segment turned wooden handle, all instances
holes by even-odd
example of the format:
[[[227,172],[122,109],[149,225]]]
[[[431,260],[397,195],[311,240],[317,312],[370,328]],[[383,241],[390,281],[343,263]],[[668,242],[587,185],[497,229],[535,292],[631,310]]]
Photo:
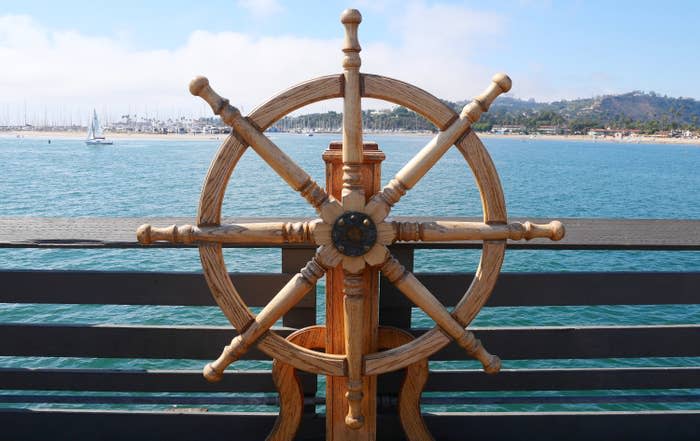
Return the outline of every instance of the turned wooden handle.
[[[344,52],[360,52],[361,48],[358,38],[358,27],[362,20],[362,16],[359,10],[355,9],[346,9],[341,14],[340,19],[345,28],[345,35],[343,49]]]
[[[492,82],[483,93],[475,98],[468,104],[464,107],[460,115],[461,118],[468,118],[473,123],[477,122],[483,112],[487,112],[493,101],[502,93],[506,93],[511,89],[512,83],[511,79],[506,75],[502,73],[498,73],[492,77]]]
[[[381,268],[382,274],[393,284],[410,300],[432,318],[446,336],[455,340],[468,354],[481,362],[485,372],[490,373],[497,373],[501,366],[500,358],[487,352],[479,340],[474,337],[473,333],[465,329],[459,321],[453,316],[448,311],[426,287],[393,256],[389,255],[387,259]]]
[[[367,203],[365,211],[376,224],[381,223],[386,217],[392,208],[407,191],[414,187],[421,178],[426,174],[454,143],[468,131],[473,123],[479,120],[482,113],[487,111],[493,101],[497,96],[510,90],[512,83],[509,77],[504,74],[497,74],[492,78],[492,82],[486,90],[464,107],[459,117],[449,127],[441,131],[402,168],[388,184]]]
[[[565,236],[565,226],[559,221],[555,220],[545,224],[537,224],[527,221],[521,224],[517,223],[509,224],[511,232],[509,238],[513,240],[519,240],[524,239],[529,240],[535,238],[547,238],[557,242]]]
[[[220,116],[224,122],[228,125],[249,145],[256,151],[266,163],[296,191],[309,201],[320,214],[324,221],[331,223],[343,212],[342,207],[321,188],[309,175],[247,119],[243,117],[238,109],[230,105],[228,100],[221,97],[210,87],[208,79],[200,76],[190,82],[190,92],[194,95],[203,98],[210,106],[215,114]]]
[[[179,226],[173,225],[161,228],[153,227],[149,224],[144,224],[139,227],[137,231],[137,239],[140,244],[148,245],[158,241],[165,241],[173,243],[180,243],[189,244],[194,242],[194,231],[195,227],[188,225]]]
[[[244,244],[255,243],[274,244],[301,243],[314,244],[314,231],[319,221],[290,223],[284,222],[271,222],[245,223],[198,227],[190,225],[178,226],[174,225],[164,228],[160,228],[145,224],[137,229],[137,238],[140,244],[147,245],[157,241],[166,241],[172,243],[190,244],[194,242],[210,242],[226,244]]]
[[[221,380],[225,369],[231,364],[236,361],[247,352],[249,346],[241,335],[238,335],[231,341],[229,345],[225,346],[220,356],[214,361],[207,364],[203,371],[203,375],[208,382],[217,382]]]
[[[226,367],[240,358],[254,344],[264,335],[268,332],[269,328],[303,298],[315,285],[319,278],[323,276],[327,270],[339,264],[342,258],[338,251],[332,246],[320,246],[314,257],[291,279],[287,283],[261,311],[256,317],[247,324],[239,335],[232,339],[229,345],[225,346],[220,356],[214,361],[206,365],[203,371],[204,377],[212,383],[220,380]]]
[[[221,116],[225,123],[229,125],[233,124],[232,118],[240,117],[240,113],[238,109],[230,105],[228,99],[223,98],[212,89],[207,78],[203,76],[197,76],[189,83],[189,89],[191,94],[202,98],[209,104],[215,114]]]
[[[482,365],[484,371],[489,374],[494,374],[499,372],[501,368],[501,359],[497,356],[489,353],[471,331],[465,330],[459,337],[455,338],[456,343],[466,351],[471,356],[479,361]]]
[[[527,221],[523,223],[516,222],[503,225],[496,224],[492,225],[480,222],[444,221],[416,222],[392,222],[393,227],[396,234],[395,239],[399,241],[425,241],[429,242],[442,241],[485,240],[499,240],[506,239],[517,240],[539,238],[546,238],[556,241],[561,240],[565,234],[564,224],[556,220],[545,224],[537,224]]]
[[[362,365],[363,359],[362,349],[364,344],[363,339],[363,326],[365,322],[363,317],[364,301],[364,279],[362,274],[354,274],[344,270],[344,284],[343,288],[344,298],[344,339],[347,364],[347,391],[345,395],[348,405],[348,411],[345,418],[345,422],[348,427],[355,430],[361,428],[364,424],[364,417],[362,413],[363,389]]]

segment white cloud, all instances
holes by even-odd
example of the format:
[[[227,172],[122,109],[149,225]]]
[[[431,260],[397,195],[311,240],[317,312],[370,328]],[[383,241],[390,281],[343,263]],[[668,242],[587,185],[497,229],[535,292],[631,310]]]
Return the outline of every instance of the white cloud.
[[[199,98],[192,97],[186,89],[190,79],[201,74],[209,77],[212,87],[246,113],[273,95],[297,83],[318,76],[341,72],[342,27],[336,39],[315,39],[287,36],[256,38],[240,33],[197,31],[191,34],[184,45],[172,50],[134,50],[121,39],[89,36],[70,30],[50,30],[26,16],[0,16],[0,121],[16,115],[25,102],[31,114],[57,113],[66,112],[84,115],[93,107],[114,117],[129,112],[142,114],[146,110],[161,117],[184,115],[208,115],[210,111]],[[498,15],[476,12],[457,6],[432,5],[413,2],[391,20],[390,28],[400,36],[398,44],[362,43],[363,71],[394,77],[417,85],[442,98],[460,99],[478,94],[487,84],[492,72],[474,61],[472,47],[479,44],[485,36],[493,39],[501,33],[505,22]],[[340,109],[340,103],[326,103],[314,109]]]

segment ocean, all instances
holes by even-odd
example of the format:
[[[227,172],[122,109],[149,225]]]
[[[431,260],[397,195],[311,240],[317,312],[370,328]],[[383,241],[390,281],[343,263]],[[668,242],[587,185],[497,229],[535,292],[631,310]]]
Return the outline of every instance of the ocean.
[[[0,181],[0,216],[101,217],[195,216],[202,182],[221,140],[204,138],[200,141],[159,140],[116,140],[113,146],[87,146],[80,140],[15,138],[0,137],[0,161],[4,166]],[[645,218],[700,219],[700,150],[699,146],[592,142],[575,142],[533,139],[484,138],[484,142],[493,159],[502,182],[509,215],[514,218]],[[97,250],[35,249],[0,249],[0,269],[144,271],[202,271],[196,249]],[[618,251],[546,251],[516,250],[507,252],[502,272],[626,271],[700,271],[700,252]],[[519,308],[484,308],[473,325],[486,326],[700,323],[699,305]],[[46,305],[0,304],[0,322],[226,325],[226,320],[217,308]],[[316,217],[313,209],[249,149],[244,155],[230,181],[223,209],[224,216]],[[452,149],[392,211],[393,215],[438,216],[481,216],[480,199],[470,171],[457,149]],[[292,134],[269,134],[271,138],[319,183],[326,182],[321,154],[340,135],[318,134],[312,137]],[[376,141],[386,154],[382,175],[384,184],[431,138],[427,136],[365,135],[366,141]],[[480,252],[467,250],[417,250],[415,271],[474,271]],[[270,272],[280,271],[280,251],[274,249],[230,250],[225,251],[229,271]],[[504,367],[530,366],[639,365],[699,365],[700,360],[693,358],[678,360],[599,360],[505,361]],[[0,357],[0,367],[104,367],[105,360],[84,359]],[[111,367],[164,367],[162,360],[110,360]],[[168,368],[201,368],[201,361],[183,360],[167,362]],[[429,325],[431,321],[417,312],[413,320],[416,325]],[[674,403],[672,408],[688,408],[685,403]],[[319,300],[323,298],[323,284],[319,285]],[[485,410],[504,410],[496,405]],[[553,405],[545,410],[562,410]]]

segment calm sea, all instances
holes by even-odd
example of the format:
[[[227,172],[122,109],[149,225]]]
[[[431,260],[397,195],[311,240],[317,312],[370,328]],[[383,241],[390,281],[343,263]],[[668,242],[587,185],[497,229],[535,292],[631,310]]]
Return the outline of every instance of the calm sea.
[[[195,216],[203,178],[221,140],[157,141],[117,140],[113,146],[88,147],[78,140],[0,138],[0,216],[116,217],[121,216]],[[484,142],[493,157],[503,185],[510,217],[571,217],[700,219],[700,146],[529,140],[486,138]],[[201,271],[197,250],[66,250],[0,249],[0,269],[47,269],[169,271]],[[508,251],[503,271],[700,271],[700,252]],[[483,310],[474,324],[484,326],[603,324],[641,324],[700,323],[700,308],[692,306],[634,307],[492,308]],[[40,305],[0,305],[0,322],[175,324],[227,324],[221,313],[214,308]],[[315,217],[314,211],[250,150],[246,151],[229,184],[223,211],[225,216],[286,216]],[[460,154],[452,149],[394,209],[394,215],[481,216],[480,200],[471,174]],[[271,134],[271,138],[320,183],[325,182],[322,153],[338,135],[315,135]],[[430,139],[425,136],[368,135],[365,139],[377,141],[387,157],[383,165],[384,184]],[[480,255],[473,251],[417,251],[416,271],[474,271]],[[279,250],[226,250],[227,263],[231,271],[280,271]],[[105,362],[87,359],[15,359],[0,357],[1,366],[91,366]],[[127,366],[162,367],[162,361],[123,361]],[[649,360],[607,360],[616,365],[649,364]],[[199,368],[202,362],[180,361],[166,365]],[[551,365],[577,366],[592,362],[559,360]],[[417,312],[413,320],[426,325],[427,319]],[[686,359],[686,364],[700,364],[697,359]],[[528,362],[510,362],[511,367]]]

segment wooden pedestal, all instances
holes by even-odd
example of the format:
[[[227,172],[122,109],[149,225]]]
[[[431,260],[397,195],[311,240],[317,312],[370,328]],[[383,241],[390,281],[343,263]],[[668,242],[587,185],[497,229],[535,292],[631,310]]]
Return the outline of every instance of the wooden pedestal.
[[[362,413],[364,417],[364,425],[358,429],[350,429],[344,421],[348,411],[348,405],[345,396],[347,390],[347,379],[343,377],[327,377],[326,396],[326,440],[369,441],[375,439],[376,427],[376,375],[365,379],[363,393]],[[338,267],[326,272],[326,352],[336,354],[345,354],[344,318],[343,269]],[[367,268],[364,274],[364,289],[365,295],[363,316],[365,320],[363,327],[364,354],[377,351],[378,339],[378,269]],[[379,191],[381,184],[381,163],[386,157],[379,149],[376,143],[363,143],[363,163],[361,169],[364,192],[367,198]],[[323,154],[323,158],[326,164],[326,189],[329,194],[340,200],[341,196],[343,167],[340,142],[333,142]]]

